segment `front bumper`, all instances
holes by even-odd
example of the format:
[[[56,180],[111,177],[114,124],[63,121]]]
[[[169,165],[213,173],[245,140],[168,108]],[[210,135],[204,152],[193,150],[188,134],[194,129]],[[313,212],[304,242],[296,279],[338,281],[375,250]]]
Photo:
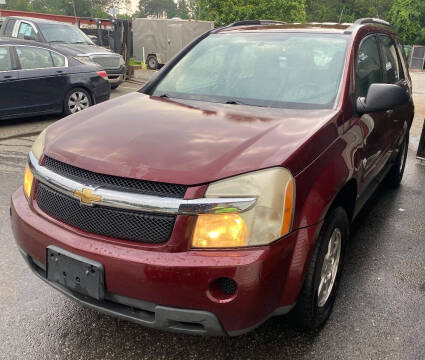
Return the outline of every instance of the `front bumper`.
[[[105,69],[106,72],[108,76],[108,80],[110,84],[121,84],[125,79],[125,67],[121,67],[118,69]]]
[[[104,268],[106,300],[98,301],[73,293],[57,284],[51,285],[73,298],[91,307],[104,312],[156,328],[193,334],[216,335],[239,335],[254,328],[274,314],[284,314],[292,308],[301,285],[298,275],[302,275],[302,257],[308,248],[315,229],[310,228],[302,229],[268,246],[240,250],[167,252],[144,248],[133,242],[94,236],[65,225],[41,212],[36,206],[30,206],[21,187],[12,195],[11,212],[12,229],[18,245],[33,270],[45,280],[46,248],[52,244],[77,255],[102,263]],[[209,288],[215,280],[223,277],[232,279],[239,285],[235,296],[224,299],[215,297]],[[304,244],[300,253],[299,244]]]

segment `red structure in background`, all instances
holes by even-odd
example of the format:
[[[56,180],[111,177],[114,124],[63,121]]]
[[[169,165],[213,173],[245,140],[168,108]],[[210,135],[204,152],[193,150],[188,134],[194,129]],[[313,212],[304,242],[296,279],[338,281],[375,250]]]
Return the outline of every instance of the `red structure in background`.
[[[81,25],[92,26],[96,26],[96,19],[81,18],[73,16],[61,15],[42,13],[24,11],[12,10],[0,9],[0,17],[18,16],[23,17],[39,18],[56,21],[70,23],[77,25],[79,21]],[[102,26],[113,26],[112,22],[106,21],[102,21]]]

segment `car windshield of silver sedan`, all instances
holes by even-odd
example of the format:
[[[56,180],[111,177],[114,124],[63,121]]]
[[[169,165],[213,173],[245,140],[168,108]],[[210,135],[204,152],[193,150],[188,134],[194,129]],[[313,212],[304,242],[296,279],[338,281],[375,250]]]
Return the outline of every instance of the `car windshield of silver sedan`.
[[[44,37],[48,43],[58,43],[79,44],[94,45],[90,38],[86,35],[79,29],[74,26],[70,25],[60,24],[39,24],[39,27]]]
[[[346,56],[347,36],[330,34],[288,33],[252,33],[234,34],[212,34],[199,43],[170,70],[154,89],[152,95],[180,99],[218,102],[235,105],[248,105],[270,107],[310,109],[333,108],[338,95]]]

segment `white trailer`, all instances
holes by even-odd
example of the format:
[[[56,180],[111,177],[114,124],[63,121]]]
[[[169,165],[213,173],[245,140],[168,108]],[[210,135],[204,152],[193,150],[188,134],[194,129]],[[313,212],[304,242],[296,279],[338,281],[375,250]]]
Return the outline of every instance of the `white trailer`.
[[[152,69],[156,69],[169,60],[194,39],[206,32],[214,28],[214,23],[207,21],[184,20],[176,19],[158,19],[136,18],[133,22],[133,53],[137,61],[142,61],[147,64],[148,68]]]

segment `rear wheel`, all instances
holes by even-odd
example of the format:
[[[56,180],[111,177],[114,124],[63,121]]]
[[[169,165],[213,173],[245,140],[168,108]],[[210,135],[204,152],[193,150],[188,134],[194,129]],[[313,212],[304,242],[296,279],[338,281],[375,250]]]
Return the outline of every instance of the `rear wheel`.
[[[408,132],[399,149],[399,153],[395,162],[387,177],[389,185],[395,188],[399,186],[403,177],[407,159],[408,152],[409,136]]]
[[[325,221],[321,230],[306,276],[303,287],[299,296],[295,310],[295,314],[296,320],[301,327],[310,330],[319,329],[325,324],[332,310],[336,295],[340,279],[346,245],[349,238],[349,222],[346,211],[341,207],[337,207],[330,212]]]
[[[110,86],[112,90],[113,90],[119,87],[120,84],[118,83],[114,83],[116,84],[111,84]]]
[[[146,63],[147,61],[147,67],[152,70],[157,70],[159,68],[159,64],[156,55],[149,55],[147,58]]]
[[[64,113],[67,115],[73,114],[77,112],[81,111],[91,106],[92,102],[90,94],[86,90],[82,88],[74,88],[69,91],[65,97],[64,102]]]

